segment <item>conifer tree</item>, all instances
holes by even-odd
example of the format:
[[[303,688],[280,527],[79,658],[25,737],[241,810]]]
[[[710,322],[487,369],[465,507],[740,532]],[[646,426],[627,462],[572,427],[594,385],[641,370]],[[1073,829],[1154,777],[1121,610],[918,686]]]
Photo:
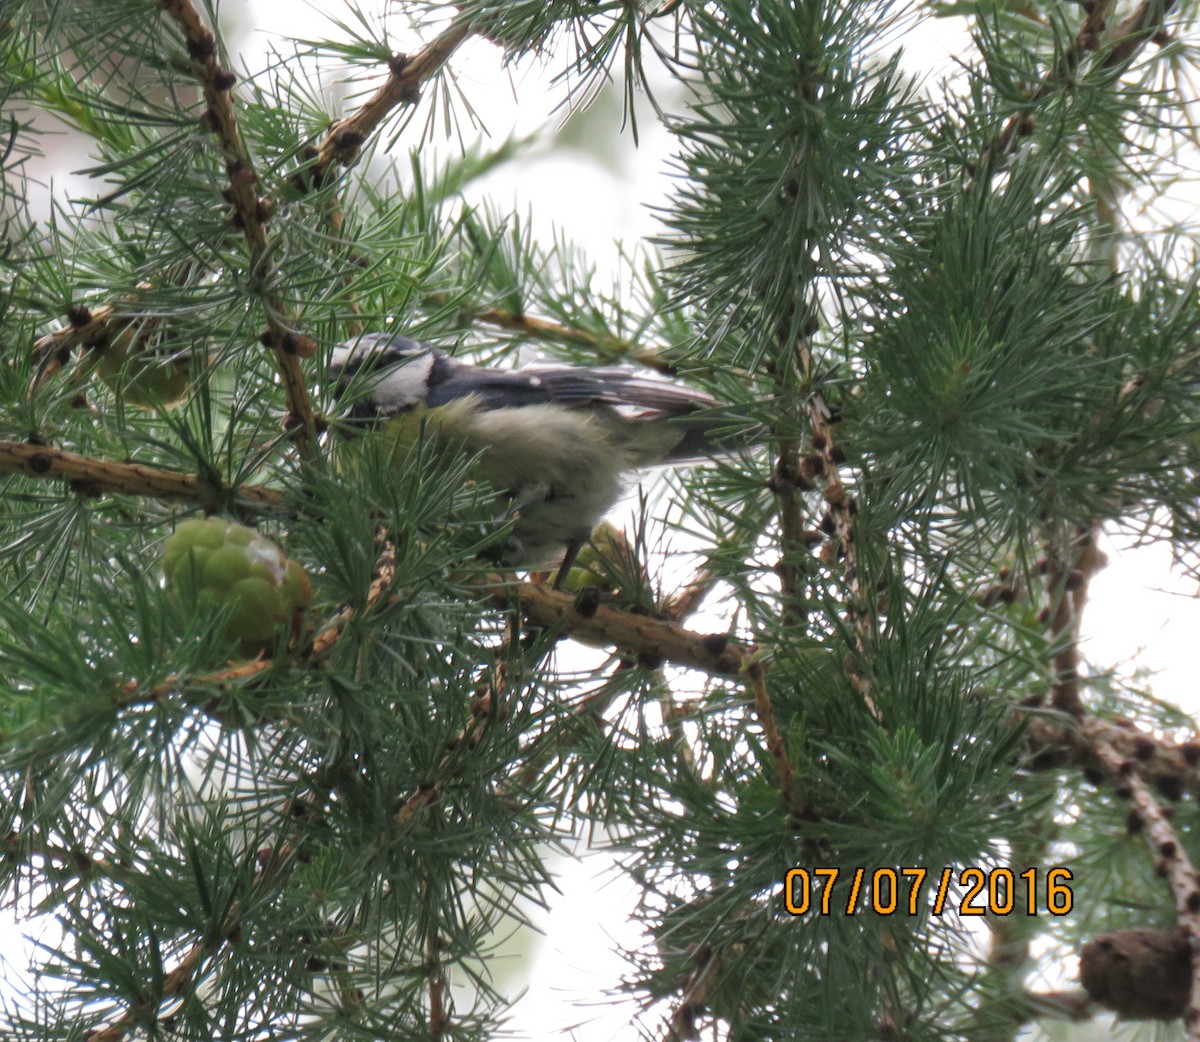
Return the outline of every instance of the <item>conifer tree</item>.
[[[905,4],[884,0],[483,0],[395,5],[377,19],[346,0],[333,39],[297,42],[254,68],[210,0],[7,0],[0,8],[0,878],[7,912],[41,941],[7,982],[1,1031],[9,1039],[492,1039],[507,1008],[488,971],[498,937],[555,883],[547,853],[575,834],[602,834],[640,890],[645,945],[625,953],[640,1038],[1001,1041],[1112,1012],[1200,1031],[1200,887],[1195,822],[1200,756],[1191,718],[1089,665],[1078,635],[1106,528],[1168,543],[1183,567],[1196,567],[1200,312],[1193,215],[1169,216],[1196,167],[1194,2],[958,0]],[[523,345],[576,365],[626,364],[709,391],[759,443],[666,478],[671,493],[624,531],[605,530],[565,588],[492,564],[507,526],[465,459],[420,435],[404,454],[367,433],[347,453],[329,351],[366,331],[397,331],[489,365],[511,366]],[[466,42],[482,39],[512,62],[552,62],[564,105],[625,88],[627,104],[664,74],[686,88],[687,103],[657,105],[675,147],[661,229],[618,292],[597,284],[585,245],[538,241],[520,215],[464,202],[464,190],[519,151],[427,147],[470,117],[454,83]],[[909,29],[934,22],[970,32],[945,79],[913,78],[898,59]],[[60,144],[63,124],[86,140],[89,175],[43,210],[33,168]],[[402,53],[394,39],[413,24],[423,43]],[[663,547],[688,547],[689,575]]]

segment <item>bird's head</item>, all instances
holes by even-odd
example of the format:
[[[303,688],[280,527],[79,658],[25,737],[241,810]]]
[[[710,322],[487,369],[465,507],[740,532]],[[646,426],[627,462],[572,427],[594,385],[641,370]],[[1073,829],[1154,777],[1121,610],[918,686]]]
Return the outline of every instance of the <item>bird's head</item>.
[[[351,403],[347,418],[353,423],[372,422],[382,417],[392,416],[425,403],[432,373],[444,357],[433,348],[400,335],[366,334],[356,340],[335,346],[330,359],[329,372],[338,400],[347,399]]]

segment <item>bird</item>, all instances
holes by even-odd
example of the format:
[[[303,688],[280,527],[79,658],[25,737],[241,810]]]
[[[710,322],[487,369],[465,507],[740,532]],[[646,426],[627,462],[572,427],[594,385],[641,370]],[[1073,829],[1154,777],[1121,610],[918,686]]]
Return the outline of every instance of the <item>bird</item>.
[[[328,370],[335,396],[350,403],[341,430],[350,435],[378,426],[411,438],[417,430],[430,432],[477,458],[474,472],[496,490],[501,504],[500,518],[513,518],[511,532],[500,553],[500,565],[542,571],[561,561],[553,587],[559,590],[579,550],[586,544],[594,528],[621,496],[631,475],[644,468],[690,464],[726,454],[745,442],[725,406],[706,392],[629,368],[536,364],[513,370],[462,363],[439,349],[400,334],[367,333],[333,347]]]

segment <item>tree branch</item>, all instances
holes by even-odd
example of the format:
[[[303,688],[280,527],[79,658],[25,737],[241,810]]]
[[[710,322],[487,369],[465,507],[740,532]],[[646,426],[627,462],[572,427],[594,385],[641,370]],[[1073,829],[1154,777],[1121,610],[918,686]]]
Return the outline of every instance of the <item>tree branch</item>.
[[[148,496],[162,500],[194,503],[212,510],[226,509],[232,506],[258,514],[274,514],[283,511],[286,500],[282,491],[258,485],[226,485],[215,475],[204,476],[169,471],[136,463],[122,463],[76,454],[48,445],[6,441],[0,441],[0,474],[22,474],[29,477],[66,480],[74,493],[97,496],[107,493]]]
[[[392,110],[401,105],[413,105],[419,100],[421,84],[439,71],[458,47],[473,33],[469,19],[460,16],[432,41],[412,56],[396,54],[388,61],[389,75],[387,81],[355,113],[332,124],[320,145],[311,152],[310,161],[293,182],[303,190],[309,183],[321,184],[334,164],[349,166],[358,158],[366,141]]]
[[[1051,602],[1047,609],[1049,628],[1056,640],[1068,637],[1054,657],[1054,680],[1050,701],[1053,708],[1075,715],[1081,715],[1084,710],[1080,688],[1078,635],[1091,577],[1102,567],[1103,560],[1097,544],[1097,533],[1093,527],[1080,532],[1063,552],[1051,551],[1048,562],[1051,578],[1049,593]]]
[[[683,985],[679,1001],[668,1022],[664,1036],[664,1042],[693,1042],[700,1038],[697,1020],[706,1007],[708,993],[716,982],[723,966],[723,959],[721,953],[704,944],[692,955],[691,960],[695,968]]]
[[[789,813],[798,814],[803,810],[798,792],[795,771],[788,754],[785,741],[778,727],[773,704],[767,689],[762,662],[748,655],[744,670],[749,679],[754,696],[757,715],[764,732],[768,750],[775,768],[775,783],[780,793],[781,803]]]
[[[122,1042],[132,1032],[144,1026],[148,1018],[155,1017],[153,1010],[161,1005],[161,1000],[181,996],[195,987],[201,967],[224,946],[240,934],[242,927],[243,908],[253,905],[257,889],[276,877],[294,852],[285,845],[282,849],[264,848],[258,852],[258,869],[244,901],[234,901],[217,929],[194,943],[175,966],[165,973],[158,988],[158,1003],[152,1004],[150,1013],[144,1013],[132,1006],[114,1022],[86,1032],[83,1037],[89,1042]]]
[[[1145,44],[1152,41],[1164,29],[1166,17],[1175,5],[1175,0],[1145,0],[1117,26],[1112,35],[1113,44],[1101,63],[1102,68],[1111,69],[1129,62]]]
[[[306,457],[315,449],[316,423],[299,357],[309,351],[307,338],[298,338],[283,298],[275,285],[276,270],[270,256],[266,226],[272,212],[272,201],[258,195],[258,176],[238,126],[232,90],[237,78],[220,64],[214,33],[204,24],[191,0],[159,0],[160,6],[178,24],[201,85],[206,106],[205,120],[218,137],[230,182],[225,196],[234,208],[234,223],[241,228],[250,253],[249,279],[262,288],[266,326],[261,342],[274,352],[276,366],[285,389],[289,410],[284,426],[293,431],[298,450]]]
[[[1133,810],[1156,857],[1156,867],[1166,880],[1175,904],[1178,923],[1187,938],[1191,954],[1191,979],[1187,1009],[1184,1016],[1189,1042],[1200,1041],[1200,878],[1166,813],[1140,775],[1137,762],[1124,757],[1115,749],[1100,741],[1095,746],[1096,756],[1117,785],[1117,793],[1130,801]]]
[[[1033,129],[1031,110],[1074,72],[1085,54],[1099,51],[1102,46],[1102,35],[1116,0],[1093,0],[1087,15],[1071,46],[1066,49],[1052,68],[1048,70],[1021,109],[1008,119],[1002,129],[982,150],[977,168],[984,170],[992,158],[1005,155],[1018,137],[1028,135]],[[1143,0],[1140,6],[1117,26],[1110,36],[1109,49],[1099,63],[1101,69],[1112,70],[1126,63],[1163,28],[1166,15],[1174,5],[1174,0]]]
[[[679,622],[689,617],[698,609],[717,583],[718,577],[708,566],[699,569],[691,579],[667,598],[663,605],[663,612],[668,619]]]
[[[808,483],[819,483],[828,509],[820,527],[832,537],[822,551],[831,570],[842,559],[847,592],[846,605],[857,662],[847,661],[846,674],[876,721],[882,722],[882,715],[871,696],[869,680],[860,673],[866,665],[866,653],[877,634],[878,622],[871,607],[872,600],[864,586],[854,518],[857,511],[857,501],[846,489],[840,474],[840,467],[847,457],[834,438],[832,413],[822,394],[814,391],[808,397],[808,412],[814,453],[800,462],[798,469],[799,478]],[[812,352],[807,340],[802,338],[799,349],[802,368],[807,381],[813,380]]]
[[[575,344],[595,349],[603,361],[629,361],[668,376],[676,375],[676,366],[654,349],[640,346],[629,340],[599,334],[543,318],[497,308],[468,308],[462,312],[469,320],[502,329],[518,332],[529,338],[544,341]],[[435,305],[448,305],[451,301],[449,294],[435,293],[425,297],[426,302]]]
[[[110,319],[116,314],[116,308],[111,305],[100,305],[93,308],[78,305],[68,314],[68,324],[37,340],[32,351],[35,374],[29,388],[29,395],[33,394],[41,383],[70,360],[70,351],[76,347],[100,341],[107,330]]]
[[[529,582],[512,585],[494,582],[486,588],[495,601],[507,604],[516,595],[527,621],[540,628],[553,629],[585,645],[602,648],[615,647],[635,653],[641,660],[655,665],[666,662],[718,676],[739,677],[751,651],[723,634],[699,634],[674,623],[601,606],[591,613],[580,612],[574,595]]]
[[[1132,721],[1086,716],[1077,720],[1058,719],[1039,715],[1029,719],[1025,726],[1024,736],[1035,766],[1049,767],[1074,765],[1097,777],[1103,776],[1106,769],[1094,750],[1100,745],[1110,748],[1124,759],[1137,763],[1139,774],[1169,800],[1178,800],[1186,790],[1200,795],[1200,742],[1192,740],[1179,744],[1172,743],[1139,729]]]
[[[806,528],[801,510],[800,488],[809,486],[799,478],[799,452],[797,442],[787,442],[782,447],[770,483],[770,489],[776,497],[780,528],[780,558],[776,569],[780,582],[784,618],[790,626],[803,626],[807,620],[807,609],[805,600],[808,556],[804,536]]]
[[[1027,1020],[1042,1018],[1064,1019],[1074,1022],[1078,1022],[1090,1019],[1097,1011],[1088,993],[1081,988],[1047,992],[1027,992],[1018,1000],[1028,1014]]]

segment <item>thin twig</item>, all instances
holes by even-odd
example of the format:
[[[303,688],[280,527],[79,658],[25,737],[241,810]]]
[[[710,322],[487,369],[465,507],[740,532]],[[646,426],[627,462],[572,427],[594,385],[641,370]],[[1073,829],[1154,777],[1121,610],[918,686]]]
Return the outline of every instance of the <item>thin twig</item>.
[[[355,281],[355,263],[352,255],[346,264],[346,271],[342,278],[342,282],[347,291],[346,300],[348,314],[342,323],[346,337],[352,339],[361,336],[365,329],[361,314],[361,310],[356,296],[353,292]],[[335,241],[341,241],[345,222],[345,214],[340,197],[330,196],[325,200],[323,210]]]
[[[1074,73],[1085,54],[1097,52],[1102,49],[1102,35],[1116,0],[1094,0],[1075,39],[1043,77],[1020,110],[1008,119],[1001,130],[982,150],[977,169],[985,171],[993,158],[1007,154],[1018,137],[1027,136],[1033,129],[1031,111]],[[1143,0],[1142,4],[1118,25],[1109,36],[1109,49],[1098,64],[1101,69],[1112,70],[1128,62],[1142,47],[1162,30],[1166,15],[1174,5],[1174,0]]]
[[[314,149],[311,159],[297,183],[302,186],[306,181],[321,184],[334,163],[347,166],[356,160],[367,140],[393,109],[401,105],[413,105],[419,100],[421,85],[439,71],[455,51],[473,32],[468,18],[460,16],[428,44],[412,56],[396,54],[388,62],[389,75],[387,80],[355,113],[334,123],[319,146]]]
[[[719,577],[709,567],[703,567],[697,571],[691,580],[666,599],[663,605],[662,614],[671,621],[682,622],[696,612],[719,581]]]
[[[226,197],[234,209],[234,223],[241,228],[250,253],[249,278],[261,292],[265,311],[266,329],[261,340],[272,350],[289,405],[284,427],[292,431],[298,451],[307,457],[315,448],[316,423],[300,360],[306,338],[298,338],[290,313],[278,288],[275,267],[271,259],[266,227],[274,204],[258,193],[258,176],[238,125],[233,92],[237,77],[220,65],[215,34],[205,25],[191,0],[159,0],[160,6],[178,24],[200,83],[206,105],[205,120],[220,142],[229,181]]]
[[[462,757],[477,748],[501,706],[507,686],[507,657],[502,649],[485,685],[478,689],[471,703],[468,722],[456,736],[448,741],[434,771],[434,776],[424,782],[403,801],[392,817],[393,824],[400,827],[407,825],[422,809],[439,801],[442,793],[442,778],[456,769]],[[505,643],[506,648],[516,632],[511,622],[506,628]]]
[[[1027,136],[1032,130],[1031,110],[1075,70],[1084,54],[1096,50],[1103,30],[1115,0],[1096,0],[1070,47],[1063,51],[1057,63],[1045,73],[1042,80],[1030,95],[1026,104],[1006,122],[1002,129],[983,150],[978,166],[985,170],[993,156],[1002,156],[1010,150],[1017,136]]]
[[[62,889],[69,880],[91,885],[100,879],[129,889],[146,882],[144,875],[128,864],[122,864],[100,856],[94,856],[76,848],[68,848],[45,844],[38,840],[29,840],[16,828],[0,838],[0,853],[9,871],[35,857],[44,863],[43,872],[56,888]]]
[[[1067,636],[1053,660],[1054,682],[1051,692],[1051,704],[1055,709],[1079,716],[1084,712],[1079,680],[1080,659],[1078,641],[1083,610],[1086,604],[1090,579],[1101,567],[1102,557],[1098,548],[1096,529],[1082,530],[1067,551],[1071,559],[1064,564],[1061,554],[1053,554],[1050,561],[1052,580],[1050,587],[1049,629],[1057,641]]]
[[[1097,1008],[1086,991],[1080,988],[1048,992],[1027,992],[1018,999],[1018,1004],[1029,1012],[1028,1019],[1043,1018],[1065,1019],[1074,1022],[1079,1022],[1090,1019],[1096,1014]]]
[[[161,1000],[183,995],[192,985],[202,962],[216,953],[237,930],[241,914],[231,916],[227,921],[227,925],[214,937],[195,943],[184,956],[165,976],[159,989]],[[114,1022],[103,1027],[86,1032],[87,1042],[122,1042],[127,1035],[143,1026],[145,1015],[136,1012],[131,1008]]]
[[[708,994],[716,981],[722,966],[721,954],[705,944],[691,958],[696,967],[689,976],[682,989],[679,1001],[667,1024],[663,1042],[694,1042],[700,1037],[696,1021],[705,1008]]]
[[[789,757],[785,741],[779,730],[772,701],[766,685],[765,673],[761,662],[752,656],[746,656],[744,671],[749,680],[755,701],[756,712],[763,730],[768,750],[775,768],[775,783],[780,793],[781,803],[790,812],[797,813],[801,811],[794,768]]]
[[[596,333],[543,318],[497,308],[467,308],[461,313],[469,320],[507,330],[518,332],[530,338],[543,341],[575,344],[594,349],[602,361],[628,361],[665,375],[676,375],[676,366],[655,349],[640,346],[629,340]],[[450,302],[450,296],[443,293],[428,294],[424,299],[429,304],[444,305]]]
[[[373,578],[361,607],[346,606],[328,623],[320,627],[304,657],[310,660],[317,659],[329,652],[338,641],[350,621],[378,603],[386,590],[391,586],[395,576],[395,546],[384,538],[373,572]]]
[[[780,580],[784,622],[790,627],[803,627],[807,621],[806,588],[808,552],[804,536],[806,529],[801,511],[802,499],[797,482],[799,471],[799,443],[789,442],[782,445],[771,483],[771,491],[776,495],[780,527],[780,559],[776,569]]]
[[[429,1037],[435,1041],[444,1038],[449,1026],[449,1011],[447,1007],[446,981],[441,962],[439,935],[434,930],[428,939],[426,954],[426,966],[429,1000]]]
[[[1165,19],[1175,5],[1175,0],[1144,0],[1139,6],[1117,26],[1112,35],[1113,45],[1101,62],[1101,68],[1111,69],[1124,64],[1133,58],[1146,43],[1154,40],[1165,27]]]
[[[285,845],[282,849],[266,848],[259,851],[258,869],[245,900],[233,902],[217,930],[193,944],[176,965],[163,976],[159,989],[159,1001],[184,995],[195,987],[201,967],[227,943],[242,932],[242,908],[253,905],[257,890],[276,877],[290,859],[294,852]],[[145,1027],[147,1014],[132,1006],[112,1023],[84,1033],[88,1042],[122,1042],[132,1032]]]
[[[977,978],[979,1000],[973,1011],[970,1029],[963,1033],[965,1038],[1015,1036],[1017,1027],[1033,1018],[1024,1003],[1012,999],[1020,992],[1028,970],[1035,920],[1026,916],[998,914],[994,908],[986,908],[983,920],[989,932],[986,959]],[[1035,824],[1026,836],[1014,837],[1006,863],[1012,879],[1021,878],[1022,872],[1046,864],[1047,830]],[[1010,1025],[1011,1031],[1004,1031],[1001,1025]]]

